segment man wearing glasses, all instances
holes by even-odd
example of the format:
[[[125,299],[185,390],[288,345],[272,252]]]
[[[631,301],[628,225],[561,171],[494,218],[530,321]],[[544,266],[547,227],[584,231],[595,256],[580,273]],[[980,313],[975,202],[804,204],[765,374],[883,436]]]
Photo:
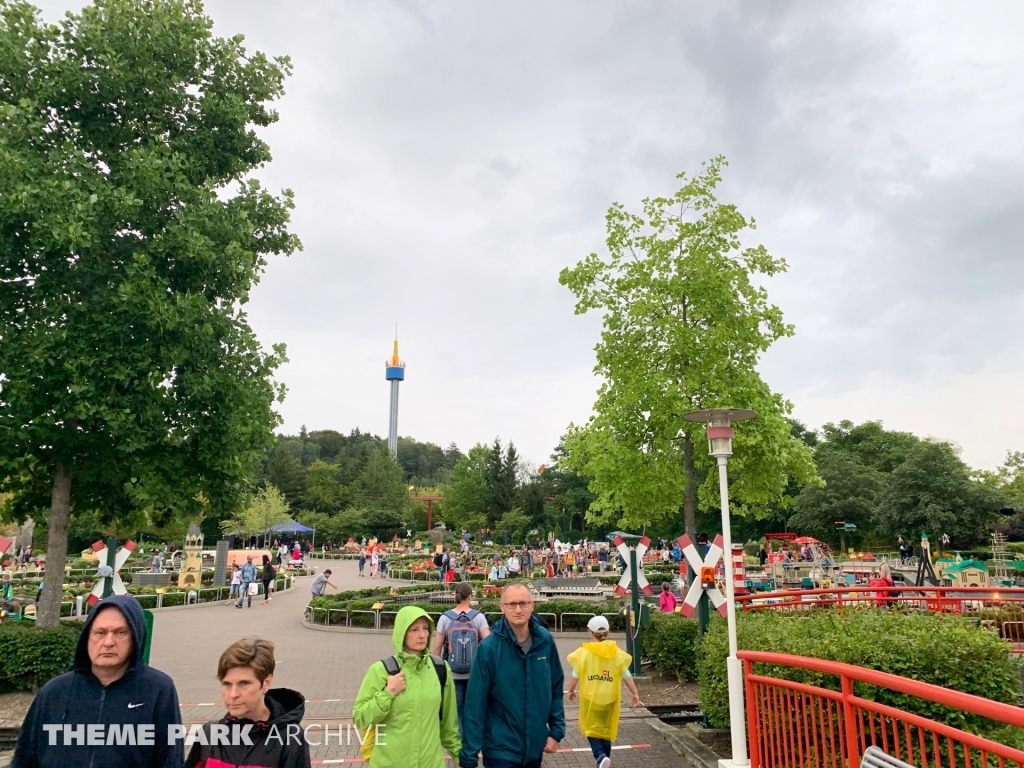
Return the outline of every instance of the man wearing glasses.
[[[495,622],[488,637],[482,640],[477,650],[466,693],[463,728],[463,744],[459,759],[460,768],[476,768],[481,751],[485,768],[539,768],[544,753],[555,753],[565,733],[563,698],[563,671],[554,639],[533,615],[533,598],[523,583],[511,583],[504,590],[501,602],[503,617]]]
[[[142,609],[132,595],[121,595],[102,599],[91,611],[77,642],[73,670],[47,682],[37,694],[22,726],[11,768],[99,766],[106,768],[179,768],[185,759],[181,739],[169,746],[168,726],[181,724],[178,697],[171,677],[146,665],[142,659],[147,634]]]

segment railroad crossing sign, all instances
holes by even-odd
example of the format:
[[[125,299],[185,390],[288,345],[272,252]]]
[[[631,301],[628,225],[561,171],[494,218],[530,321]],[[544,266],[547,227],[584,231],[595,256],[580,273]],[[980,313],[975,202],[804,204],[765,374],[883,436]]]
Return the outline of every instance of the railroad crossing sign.
[[[127,591],[119,575],[119,571],[126,561],[136,546],[136,542],[129,540],[122,547],[116,550],[116,555],[112,549],[116,544],[116,539],[109,539],[106,543],[101,540],[94,543],[92,547],[98,558],[99,563],[98,572],[98,579],[86,602],[91,606],[104,597],[114,594],[126,594]]]
[[[620,596],[626,594],[630,587],[631,581],[631,558],[635,557],[637,580],[637,585],[644,594],[652,594],[653,590],[643,573],[642,568],[643,556],[652,541],[645,535],[636,546],[634,550],[630,550],[621,536],[616,536],[612,541],[627,566],[619,582],[615,588],[615,594]]]
[[[726,617],[727,613],[726,599],[716,584],[715,573],[723,554],[723,537],[718,535],[710,546],[705,557],[701,558],[696,548],[687,535],[682,535],[677,541],[686,560],[698,577],[693,580],[680,608],[680,613],[685,617],[690,617],[696,608],[702,593],[706,593],[711,602],[722,617]]]

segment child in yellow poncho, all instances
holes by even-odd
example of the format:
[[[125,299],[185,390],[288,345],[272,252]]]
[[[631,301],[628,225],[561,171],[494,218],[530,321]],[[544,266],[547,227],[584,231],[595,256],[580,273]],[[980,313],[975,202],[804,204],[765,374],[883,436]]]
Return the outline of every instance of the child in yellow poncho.
[[[607,618],[597,615],[587,623],[593,642],[586,642],[567,657],[574,671],[568,682],[568,700],[573,703],[576,699],[576,688],[579,684],[579,724],[583,735],[587,738],[599,768],[610,768],[611,743],[616,739],[621,705],[621,683],[625,683],[632,696],[631,707],[640,706],[640,698],[629,668],[632,657],[617,647],[616,641],[607,639],[610,628]]]

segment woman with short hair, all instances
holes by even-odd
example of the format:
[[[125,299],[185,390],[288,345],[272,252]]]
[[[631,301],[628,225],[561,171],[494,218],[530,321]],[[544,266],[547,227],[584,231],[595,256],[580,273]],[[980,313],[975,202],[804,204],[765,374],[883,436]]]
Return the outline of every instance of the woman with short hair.
[[[222,698],[227,714],[218,721],[210,721],[203,726],[207,743],[194,742],[185,763],[186,768],[221,768],[225,766],[245,766],[255,768],[309,768],[311,764],[308,746],[301,734],[295,739],[294,730],[300,728],[304,713],[304,697],[298,692],[283,688],[270,689],[275,668],[274,644],[267,639],[247,638],[232,643],[222,654],[218,663],[217,676],[221,683]],[[248,735],[249,745],[242,740],[235,744],[230,736],[236,724],[243,731],[249,724]],[[210,738],[215,732],[228,738]],[[291,739],[288,727],[293,725]]]

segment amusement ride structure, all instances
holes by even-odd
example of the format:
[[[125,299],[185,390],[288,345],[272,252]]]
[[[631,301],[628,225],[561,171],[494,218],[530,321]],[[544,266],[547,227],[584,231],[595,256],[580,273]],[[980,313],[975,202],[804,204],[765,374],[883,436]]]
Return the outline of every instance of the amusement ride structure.
[[[397,457],[398,435],[397,423],[398,419],[399,385],[405,378],[405,363],[400,360],[396,325],[396,335],[391,359],[386,362],[386,380],[391,383],[389,428],[388,437],[388,449],[393,457]]]

